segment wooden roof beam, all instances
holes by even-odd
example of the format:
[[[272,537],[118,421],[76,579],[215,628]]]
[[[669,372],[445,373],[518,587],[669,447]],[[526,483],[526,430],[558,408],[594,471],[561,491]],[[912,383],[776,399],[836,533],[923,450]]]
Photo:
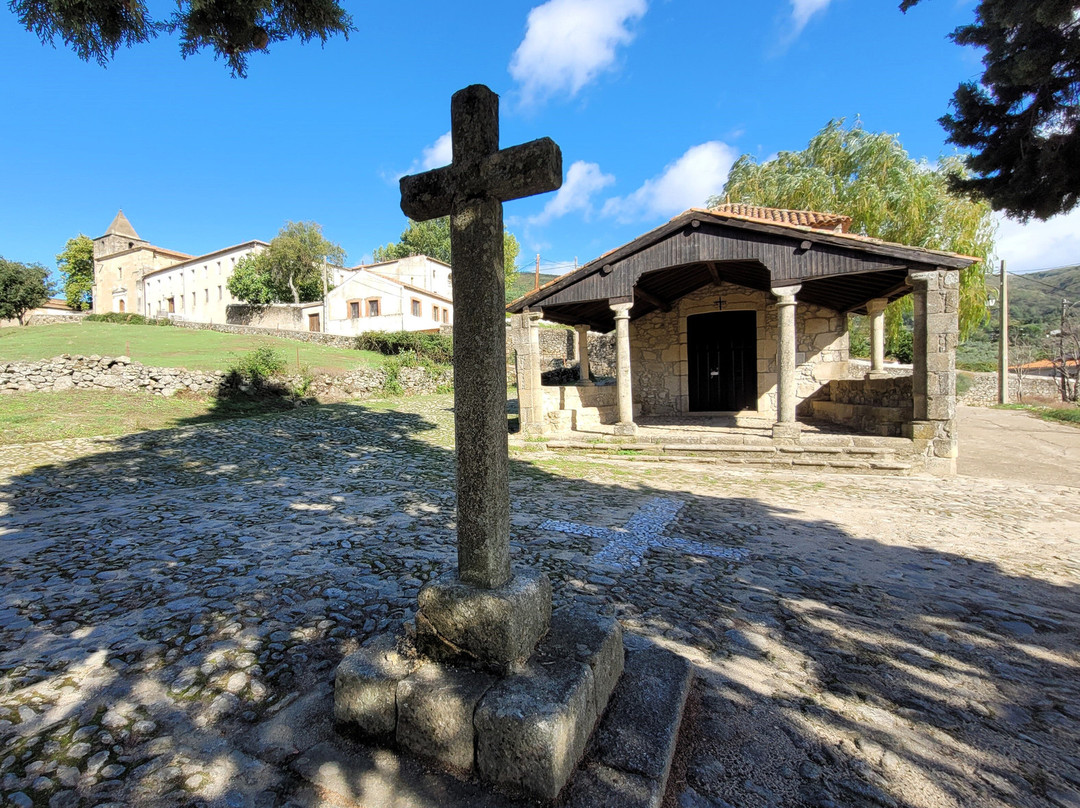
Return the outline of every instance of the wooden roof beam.
[[[715,286],[721,286],[721,281],[717,266],[715,262],[707,262],[706,267]]]
[[[672,308],[671,304],[639,287],[634,287],[634,293],[635,297],[639,297],[645,301],[665,312],[670,312]]]

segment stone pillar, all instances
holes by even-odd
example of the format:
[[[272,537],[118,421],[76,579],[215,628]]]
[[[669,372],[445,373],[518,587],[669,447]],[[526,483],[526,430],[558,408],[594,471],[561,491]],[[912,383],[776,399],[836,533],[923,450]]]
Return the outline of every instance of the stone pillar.
[[[913,422],[904,433],[925,446],[928,472],[944,475],[954,474],[956,470],[957,444],[956,433],[955,354],[958,343],[959,275],[958,271],[938,270],[909,272],[908,279],[912,286],[914,322],[913,345]]]
[[[798,438],[800,427],[796,420],[796,382],[795,378],[797,345],[796,324],[796,295],[801,289],[800,284],[771,289],[772,293],[777,298],[778,318],[777,357],[777,421],[773,428],[773,436],[780,438]]]
[[[870,321],[871,369],[867,375],[868,379],[885,378],[889,375],[884,371],[884,349],[885,335],[884,312],[888,302],[887,298],[877,298],[867,302],[867,311]]]
[[[575,328],[577,332],[577,338],[579,365],[579,379],[581,384],[585,385],[589,385],[593,384],[590,377],[590,366],[588,341],[589,325],[577,325]]]
[[[538,330],[534,325],[541,317],[540,313],[524,312],[511,317],[511,333],[515,356],[519,406],[519,421],[521,433],[525,435],[542,435],[544,422],[543,413],[543,395],[541,375],[541,361]]]
[[[633,420],[633,406],[630,359],[629,318],[629,311],[632,307],[633,302],[610,304],[615,314],[616,336],[616,377],[618,408],[618,422],[615,426],[615,435],[633,435],[636,431],[636,426]]]

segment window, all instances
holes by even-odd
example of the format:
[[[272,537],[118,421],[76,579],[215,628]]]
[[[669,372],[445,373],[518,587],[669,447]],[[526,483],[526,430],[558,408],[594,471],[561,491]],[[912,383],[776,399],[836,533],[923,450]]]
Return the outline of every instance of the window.
[[[438,306],[432,306],[432,319],[436,322],[438,322],[440,318],[440,311]]]
[[[217,274],[220,278],[221,274],[221,261],[217,261],[216,263],[217,267]]]
[[[123,277],[123,271],[122,267],[118,267],[118,279],[122,279]]]
[[[217,288],[218,294],[218,300],[222,300],[223,298],[222,286],[219,285]]]
[[[360,301],[351,301],[348,303],[349,311],[349,319],[355,319],[360,317]]]
[[[449,309],[444,308],[442,312],[442,321],[445,325],[449,323]]]
[[[208,288],[204,290],[205,292],[205,298],[204,302],[208,303],[209,301],[209,290]]]
[[[367,300],[367,317],[376,317],[380,316],[380,299],[376,298]]]
[[[417,317],[422,317],[422,305],[420,300],[416,299],[411,299],[411,312],[412,316]]]

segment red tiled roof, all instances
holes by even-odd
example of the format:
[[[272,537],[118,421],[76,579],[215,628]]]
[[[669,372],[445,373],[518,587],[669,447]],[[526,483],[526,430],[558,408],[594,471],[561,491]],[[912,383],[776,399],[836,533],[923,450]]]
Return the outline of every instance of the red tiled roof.
[[[796,225],[834,232],[847,233],[852,222],[851,217],[842,215],[814,211],[781,209],[737,203],[725,203],[708,210],[714,213],[787,225]]]

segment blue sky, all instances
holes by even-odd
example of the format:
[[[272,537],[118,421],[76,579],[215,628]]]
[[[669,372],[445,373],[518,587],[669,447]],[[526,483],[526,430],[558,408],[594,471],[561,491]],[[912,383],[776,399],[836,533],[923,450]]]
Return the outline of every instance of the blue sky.
[[[0,3],[0,101],[8,119],[0,134],[4,182],[0,202],[0,256],[52,266],[66,239],[81,232],[98,237],[121,207],[142,237],[159,246],[199,254],[253,238],[270,239],[287,220],[313,220],[348,251],[350,264],[369,260],[374,247],[397,239],[406,222],[399,209],[398,176],[446,162],[450,94],[470,83],[484,83],[501,95],[502,146],[550,135],[562,148],[566,181],[561,192],[506,204],[505,219],[523,246],[519,262],[530,268],[540,252],[543,271],[561,271],[618,246],[720,190],[731,162],[742,152],[762,157],[801,147],[832,117],[860,118],[869,130],[897,132],[911,155],[931,159],[952,152],[938,123],[958,82],[980,76],[979,53],[948,42],[947,33],[973,18],[974,0],[925,0],[905,16],[895,0],[774,0],[691,3],[680,0],[569,0],[444,3],[420,2],[349,5],[357,32],[326,44],[280,43],[250,59],[248,79],[237,79],[207,52],[183,60],[172,36],[122,52],[106,68],[82,62],[62,46],[42,46]],[[1013,271],[1080,262],[1080,215],[1024,226],[1003,222],[998,249]],[[151,10],[167,13],[171,4],[151,1]]]

